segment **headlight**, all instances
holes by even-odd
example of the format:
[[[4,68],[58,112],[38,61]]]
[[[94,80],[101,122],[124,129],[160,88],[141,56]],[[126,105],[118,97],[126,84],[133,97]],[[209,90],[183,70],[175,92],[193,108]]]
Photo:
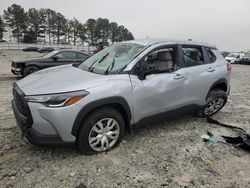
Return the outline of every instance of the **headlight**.
[[[41,103],[42,103],[47,106],[52,107],[62,107],[71,105],[77,102],[90,93],[88,92],[83,90],[81,91],[69,92],[65,93],[42,95],[25,96],[25,98],[28,102]]]

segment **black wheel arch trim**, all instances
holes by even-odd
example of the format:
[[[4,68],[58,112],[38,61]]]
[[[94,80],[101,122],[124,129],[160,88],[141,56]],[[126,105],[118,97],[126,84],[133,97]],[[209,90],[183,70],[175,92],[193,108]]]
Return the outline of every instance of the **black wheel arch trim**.
[[[113,105],[118,105],[122,106],[122,107],[125,112],[125,114],[120,114],[123,116],[125,115],[125,121],[130,127],[130,120],[132,119],[132,115],[131,110],[126,100],[122,97],[116,96],[118,97],[110,97],[97,100],[90,103],[86,105],[81,109],[76,118],[73,125],[71,133],[72,135],[77,137],[84,119],[85,119],[88,114],[92,111],[100,107],[102,107],[108,105],[112,106]],[[128,121],[126,121],[127,118]]]
[[[214,82],[208,91],[208,92],[207,96],[211,90],[215,88],[221,88],[219,87],[215,87],[220,85],[222,84],[225,84],[226,86],[226,90],[225,91],[226,93],[228,88],[229,88],[227,80],[224,78],[222,78]],[[222,87],[221,89],[223,89]]]

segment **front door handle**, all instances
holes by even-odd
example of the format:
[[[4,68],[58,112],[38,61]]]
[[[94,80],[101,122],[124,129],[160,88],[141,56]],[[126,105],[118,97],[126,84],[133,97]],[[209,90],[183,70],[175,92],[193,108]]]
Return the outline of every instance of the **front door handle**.
[[[184,77],[184,76],[180,74],[176,74],[174,77],[174,79],[180,79]]]
[[[207,69],[207,72],[214,72],[215,70],[215,69],[211,67]]]

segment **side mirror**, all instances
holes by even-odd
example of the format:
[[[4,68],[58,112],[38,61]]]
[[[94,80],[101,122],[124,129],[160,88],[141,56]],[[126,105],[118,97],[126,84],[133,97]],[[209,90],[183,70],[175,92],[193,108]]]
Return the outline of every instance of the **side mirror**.
[[[54,56],[53,59],[54,61],[58,61],[56,60],[61,59],[57,56]]]
[[[147,75],[154,74],[152,73],[157,73],[159,71],[159,67],[155,64],[149,64],[145,62],[139,66],[138,69],[138,79],[141,80],[145,80]]]
[[[235,58],[240,58],[240,55],[239,55]]]

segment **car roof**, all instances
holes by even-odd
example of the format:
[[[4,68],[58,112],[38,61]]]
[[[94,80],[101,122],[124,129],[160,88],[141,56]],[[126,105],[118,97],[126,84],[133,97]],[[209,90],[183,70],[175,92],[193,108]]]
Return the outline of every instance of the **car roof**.
[[[57,49],[54,51],[63,52],[74,52],[81,53],[86,55],[90,55],[88,53],[81,51],[70,49]]]
[[[181,40],[165,39],[139,39],[135,40],[127,41],[124,43],[131,43],[140,44],[146,46],[151,46],[157,44],[182,44],[193,45],[206,46],[212,48],[218,48],[215,45],[207,43],[202,42],[198,42],[189,40]]]

